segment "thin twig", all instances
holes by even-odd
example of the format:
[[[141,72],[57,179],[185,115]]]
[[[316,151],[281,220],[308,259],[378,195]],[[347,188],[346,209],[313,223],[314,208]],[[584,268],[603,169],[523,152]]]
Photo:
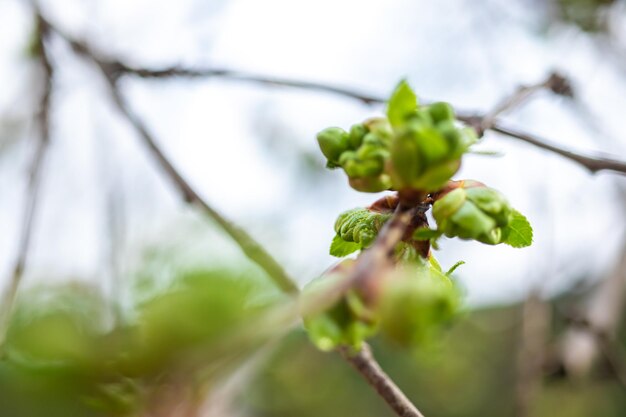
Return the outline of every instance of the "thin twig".
[[[544,80],[535,84],[527,85],[523,85],[517,88],[515,92],[509,96],[504,98],[497,106],[482,118],[480,129],[484,131],[494,126],[497,118],[505,113],[510,111],[519,106],[536,93],[546,89],[551,91],[555,94],[569,97],[573,97],[573,91],[568,79],[554,71]]]
[[[134,128],[150,152],[181,194],[184,201],[199,208],[210,217],[234,240],[249,259],[261,267],[280,288],[287,293],[294,294],[298,292],[298,288],[294,281],[288,276],[280,264],[257,242],[244,230],[227,219],[217,211],[203,198],[199,194],[179,172],[161,149],[156,140],[149,132],[145,125],[131,110],[122,97],[115,81],[96,60],[96,62],[109,83],[109,90],[118,109]]]
[[[519,104],[533,93],[542,89],[549,89],[556,94],[567,96],[571,95],[571,88],[564,78],[557,74],[551,74],[547,80],[532,86],[522,87],[518,90],[519,94],[513,94],[514,99],[509,99],[501,104],[493,114],[482,115],[469,112],[457,112],[458,119],[473,127],[481,135],[487,129],[528,143],[540,148],[557,154],[581,165],[593,173],[605,170],[626,174],[626,162],[620,161],[612,157],[589,156],[562,147],[542,138],[504,126],[498,121],[496,116]],[[385,98],[347,88],[339,87],[320,83],[266,76],[229,69],[192,69],[177,67],[167,68],[156,70],[130,67],[117,61],[102,60],[116,77],[122,75],[133,75],[145,78],[164,78],[175,77],[198,78],[218,78],[236,81],[244,81],[263,85],[287,87],[324,92],[354,99],[368,105],[385,103]]]
[[[364,344],[359,352],[355,353],[351,352],[349,348],[340,349],[341,356],[352,365],[379,394],[395,412],[399,417],[424,417],[424,415],[418,410],[393,381],[384,371],[376,361],[368,345]]]
[[[315,82],[295,80],[284,78],[269,76],[263,76],[252,73],[224,68],[195,69],[176,67],[157,70],[153,70],[142,68],[135,68],[127,66],[117,61],[107,63],[119,74],[135,75],[144,78],[169,78],[173,77],[190,78],[218,78],[230,80],[247,82],[264,85],[302,89],[328,93],[342,96],[357,100],[367,105],[372,104],[383,103],[385,100],[380,97],[350,89]]]
[[[603,170],[615,172],[626,176],[626,162],[617,159],[613,157],[592,156],[584,155],[580,153],[568,150],[546,139],[541,138],[535,135],[528,134],[509,127],[504,126],[500,123],[497,123],[489,129],[495,132],[520,140],[545,150],[552,152],[579,164],[592,173],[596,173]]]
[[[3,295],[0,307],[0,345],[4,344],[11,314],[18,290],[21,283],[27,261],[33,231],[34,217],[39,203],[40,187],[45,156],[49,147],[50,137],[50,103],[52,88],[53,69],[50,63],[45,44],[48,33],[48,27],[43,19],[37,18],[37,43],[36,47],[42,71],[43,89],[40,99],[37,117],[38,140],[29,168],[25,208],[23,212],[21,232],[19,240],[17,256],[13,266],[8,286]]]
[[[287,274],[277,261],[253,238],[244,230],[227,219],[210,205],[191,185],[182,175],[165,154],[142,120],[132,111],[124,99],[116,83],[117,79],[114,75],[110,64],[99,59],[89,48],[86,44],[75,40],[55,27],[51,26],[56,33],[69,43],[76,52],[92,61],[98,68],[107,82],[109,92],[118,110],[135,130],[152,156],[163,170],[181,195],[182,199],[187,203],[198,208],[212,219],[233,239],[248,258],[262,268],[275,283],[286,293],[295,294],[299,291],[297,285]]]
[[[604,170],[626,175],[626,162],[617,159],[613,157],[597,156],[590,156],[569,150],[536,135],[532,135],[504,125],[499,121],[495,119],[487,129],[492,131],[530,144],[536,147],[552,152],[580,165],[592,173],[596,173]],[[483,131],[483,116],[477,115],[470,116],[466,115],[459,115],[458,119],[472,127],[481,135]]]

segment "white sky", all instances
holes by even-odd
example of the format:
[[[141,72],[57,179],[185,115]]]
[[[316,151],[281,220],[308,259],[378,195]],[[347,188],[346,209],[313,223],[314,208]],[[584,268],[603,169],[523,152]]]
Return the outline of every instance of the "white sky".
[[[444,0],[435,2],[392,0],[350,1],[228,0],[218,1],[112,0],[59,0],[44,2],[46,15],[70,32],[87,39],[100,50],[136,65],[155,66],[176,64],[227,67],[283,77],[326,82],[386,95],[400,78],[407,77],[422,98],[448,100],[462,108],[485,110],[520,83],[537,81],[553,67],[568,72],[601,131],[593,130],[574,106],[544,94],[509,117],[511,124],[583,151],[605,150],[626,158],[626,141],[619,135],[626,101],[625,73],[587,36],[565,26],[541,32],[536,17],[525,2],[490,1],[477,8],[476,2]],[[376,199],[347,189],[342,173],[327,171],[320,180],[305,179],[295,156],[299,152],[316,153],[318,167],[324,163],[314,141],[315,133],[331,124],[345,127],[380,111],[349,100],[318,93],[260,87],[220,80],[128,81],[124,85],[127,97],[180,169],[211,203],[252,232],[305,284],[335,261],[327,254],[337,213]],[[27,284],[56,279],[107,280],[112,188],[115,208],[122,232],[116,252],[124,270],[132,270],[146,246],[166,246],[185,262],[225,262],[239,252],[204,220],[183,207],[127,125],[116,114],[95,71],[73,56],[61,42],[54,42],[54,60],[58,64],[53,113],[53,143],[46,167],[42,208],[37,217],[32,256],[27,268]],[[515,207],[528,215],[536,230],[535,246],[522,250],[463,242],[444,241],[439,256],[445,266],[465,259],[459,274],[472,302],[501,302],[522,297],[530,287],[548,278],[553,291],[606,270],[617,251],[624,224],[615,184],[624,186],[624,178],[604,174],[593,177],[571,163],[511,140],[488,135],[480,148],[504,152],[504,158],[469,156],[457,178],[476,178],[504,192]],[[23,125],[33,104],[37,73],[23,53],[31,25],[28,7],[20,0],[0,0],[0,277],[7,277],[15,254],[32,133]]]

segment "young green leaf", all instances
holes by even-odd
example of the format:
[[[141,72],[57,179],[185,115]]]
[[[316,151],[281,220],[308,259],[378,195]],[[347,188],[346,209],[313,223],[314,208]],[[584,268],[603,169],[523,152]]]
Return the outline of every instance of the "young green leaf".
[[[533,233],[532,227],[526,217],[513,208],[509,223],[506,227],[502,228],[502,242],[516,248],[522,248],[532,245]]]
[[[398,85],[392,94],[388,102],[387,110],[387,114],[389,121],[393,127],[399,127],[405,124],[407,115],[416,110],[418,104],[416,95],[407,82],[403,79]]]
[[[331,255],[337,257],[344,257],[352,253],[361,249],[361,245],[357,243],[353,242],[348,242],[344,240],[338,235],[336,235],[331,243],[330,252]]]

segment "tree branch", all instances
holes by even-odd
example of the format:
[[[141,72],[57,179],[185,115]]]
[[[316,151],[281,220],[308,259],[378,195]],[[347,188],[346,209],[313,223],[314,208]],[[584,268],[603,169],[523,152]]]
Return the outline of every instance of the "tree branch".
[[[174,77],[183,78],[219,78],[229,80],[246,82],[263,85],[293,88],[322,92],[342,96],[359,101],[367,105],[373,104],[384,103],[384,99],[373,95],[346,88],[308,81],[294,80],[284,78],[268,76],[263,76],[256,74],[224,68],[191,69],[187,68],[175,67],[158,70],[154,70],[142,68],[136,68],[124,65],[118,61],[110,61],[109,64],[115,72],[117,76],[122,75],[134,75],[143,78],[170,78]]]
[[[564,96],[572,96],[572,89],[566,79],[559,74],[553,73],[546,80],[534,85],[520,87],[513,95],[506,99],[488,114],[473,114],[469,112],[457,112],[458,119],[473,127],[480,136],[487,129],[525,142],[540,148],[557,154],[581,165],[593,173],[605,170],[626,174],[626,162],[610,157],[590,156],[567,149],[542,138],[504,126],[497,120],[498,116],[520,104],[534,93],[543,89],[548,89],[556,94]],[[368,105],[385,103],[385,99],[378,96],[346,88],[319,83],[266,76],[222,68],[193,69],[176,67],[155,70],[128,66],[118,61],[101,61],[106,63],[116,77],[123,75],[132,75],[144,78],[167,78],[174,77],[197,78],[218,78],[236,81],[241,81],[264,85],[295,88],[323,92],[354,99]]]
[[[340,353],[344,359],[352,365],[377,392],[395,412],[399,417],[424,417],[424,415],[417,409],[379,365],[372,354],[371,349],[367,344],[364,344],[359,352],[353,353],[347,348],[340,349]]]
[[[612,157],[592,156],[584,155],[564,148],[548,140],[513,129],[496,122],[490,129],[495,132],[517,139],[561,156],[582,166],[592,173],[596,173],[603,170],[615,172],[626,176],[626,162],[617,159]]]
[[[182,175],[161,149],[158,143],[143,122],[130,108],[124,99],[116,83],[117,79],[114,68],[107,62],[100,60],[85,43],[73,39],[53,26],[54,31],[71,45],[74,50],[82,56],[87,58],[95,64],[107,82],[109,92],[115,105],[119,111],[135,130],[153,158],[154,158],[178,191],[185,202],[199,209],[215,221],[237,244],[248,258],[262,268],[275,283],[286,293],[293,294],[298,293],[298,287],[274,258],[244,230],[227,219],[210,205],[191,185]]]
[[[25,208],[23,212],[21,233],[19,240],[17,256],[13,266],[8,286],[2,296],[2,301],[0,305],[0,346],[4,344],[15,299],[21,283],[28,256],[33,230],[34,217],[39,203],[40,186],[44,161],[50,143],[50,103],[52,88],[53,69],[50,63],[45,44],[49,32],[48,27],[44,20],[38,17],[36,24],[37,37],[35,46],[42,70],[43,90],[41,94],[37,116],[38,139],[29,168]]]
[[[573,90],[571,85],[565,77],[555,72],[553,72],[544,80],[535,84],[527,85],[523,85],[517,88],[515,92],[509,96],[504,98],[496,107],[482,118],[480,129],[484,131],[491,128],[495,125],[497,117],[519,106],[536,93],[546,89],[558,95],[569,97],[573,97]]]

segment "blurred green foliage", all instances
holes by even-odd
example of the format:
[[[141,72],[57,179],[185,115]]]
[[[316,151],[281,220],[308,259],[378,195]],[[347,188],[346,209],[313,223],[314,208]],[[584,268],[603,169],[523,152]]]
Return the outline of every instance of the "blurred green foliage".
[[[609,7],[616,3],[616,0],[556,0],[556,5],[560,18],[565,22],[575,25],[581,29],[588,32],[606,32],[608,28],[607,23],[608,12]]]
[[[93,289],[77,285],[45,286],[24,292],[19,300],[9,328],[0,368],[0,415],[15,417],[63,416],[136,415],[143,409],[149,407],[162,386],[182,372],[189,372],[189,385],[206,386],[214,379],[230,371],[267,339],[285,330],[289,309],[277,315],[272,313],[287,300],[264,278],[249,272],[241,273],[225,270],[193,270],[179,273],[167,288],[135,306],[124,322],[116,322],[104,299]]]
[[[375,354],[382,366],[426,416],[449,417],[499,417],[515,415],[516,360],[520,341],[522,311],[520,305],[510,307],[492,308],[476,311],[455,325],[444,338],[411,352],[379,339],[372,342]],[[276,417],[343,417],[347,416],[372,417],[395,416],[380,398],[372,394],[372,390],[353,369],[343,363],[339,356],[324,354],[311,346],[303,332],[297,331],[288,336],[239,399],[251,416]],[[598,370],[590,380],[576,381],[555,377],[547,379],[533,410],[536,417],[622,417],[626,415],[626,397],[618,382]],[[564,323],[554,323],[558,329]]]

